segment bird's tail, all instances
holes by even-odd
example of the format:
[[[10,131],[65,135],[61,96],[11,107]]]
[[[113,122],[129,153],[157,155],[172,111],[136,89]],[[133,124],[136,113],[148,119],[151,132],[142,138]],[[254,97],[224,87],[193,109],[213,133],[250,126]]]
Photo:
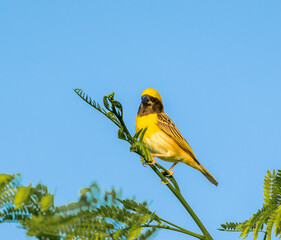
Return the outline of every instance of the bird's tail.
[[[201,165],[200,166],[201,169],[200,170],[205,177],[213,184],[217,186],[218,184],[218,183],[214,177]]]

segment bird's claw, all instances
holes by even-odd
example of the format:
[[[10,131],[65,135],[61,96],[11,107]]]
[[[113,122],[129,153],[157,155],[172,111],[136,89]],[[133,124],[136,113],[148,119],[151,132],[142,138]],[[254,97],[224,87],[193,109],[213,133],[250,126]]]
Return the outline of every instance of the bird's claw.
[[[142,162],[143,167],[148,167],[146,165],[148,164],[144,161],[145,162]]]
[[[166,175],[166,177],[172,176],[174,173],[174,171],[169,171],[168,169],[169,174]]]
[[[174,173],[174,171],[168,170],[166,171],[168,172],[164,172],[163,170],[162,174],[166,177],[169,177],[173,175]]]
[[[157,163],[154,159],[152,162],[144,162],[142,163],[143,167],[147,167],[147,165],[153,165]]]
[[[154,158],[153,156],[152,158],[152,162],[148,162],[149,165],[153,165],[157,163],[155,159]]]
[[[165,182],[161,181],[161,184],[165,184],[165,185],[169,183],[170,179],[166,178],[167,182]]]
[[[153,165],[157,163],[155,159],[153,158],[152,157],[152,162],[146,162],[146,164],[151,165]]]

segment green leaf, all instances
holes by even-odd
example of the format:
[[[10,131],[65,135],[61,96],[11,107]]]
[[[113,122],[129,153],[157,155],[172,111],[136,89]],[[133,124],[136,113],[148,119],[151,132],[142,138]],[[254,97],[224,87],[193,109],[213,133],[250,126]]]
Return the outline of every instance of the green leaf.
[[[108,100],[107,101],[108,97],[106,96],[103,97],[103,102],[106,109],[110,111]]]
[[[17,189],[17,193],[16,193],[14,201],[15,207],[16,209],[22,206],[22,205],[28,198],[31,190],[32,184],[30,184],[30,185],[26,187],[24,186],[20,187]]]
[[[133,141],[137,141],[138,138],[140,134],[143,130],[144,129],[140,129],[138,132],[137,131],[133,137]]]
[[[83,195],[89,192],[90,190],[90,188],[83,188],[81,189],[80,190],[80,194]]]
[[[14,178],[13,175],[5,174],[0,174],[0,185],[5,184],[10,181],[10,180]]]
[[[267,174],[269,178],[272,178],[271,172],[268,170],[267,169]]]
[[[144,134],[146,133],[147,129],[147,127],[144,128],[144,130],[143,128],[139,138],[141,143],[143,140]]]
[[[117,108],[122,109],[122,107],[121,103],[115,100],[111,100],[112,105]]]
[[[39,210],[42,212],[44,212],[50,209],[53,205],[54,200],[54,196],[51,194],[50,194],[43,196],[41,199],[40,204],[39,204],[41,209]]]
[[[118,138],[123,140],[127,140],[126,136],[124,132],[124,128],[122,126],[118,131]]]

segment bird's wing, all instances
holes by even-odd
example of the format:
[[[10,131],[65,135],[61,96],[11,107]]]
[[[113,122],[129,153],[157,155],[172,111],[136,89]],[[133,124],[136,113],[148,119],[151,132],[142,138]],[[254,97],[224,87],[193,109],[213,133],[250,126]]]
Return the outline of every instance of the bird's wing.
[[[173,139],[182,149],[186,152],[199,164],[200,164],[196,158],[196,157],[193,151],[188,143],[181,134],[178,129],[170,118],[164,113],[161,113],[157,115],[158,117],[158,124],[159,128]]]

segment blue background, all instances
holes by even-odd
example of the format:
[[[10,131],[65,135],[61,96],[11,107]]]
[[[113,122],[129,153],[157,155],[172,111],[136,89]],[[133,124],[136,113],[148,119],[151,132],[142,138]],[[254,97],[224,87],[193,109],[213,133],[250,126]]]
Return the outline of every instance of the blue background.
[[[175,175],[184,196],[215,239],[238,239],[239,234],[221,232],[216,229],[227,221],[242,221],[248,218],[262,206],[262,186],[266,170],[280,169],[281,104],[281,2],[276,0],[270,1],[251,0],[247,1],[147,1],[0,1],[0,75],[1,83],[0,104],[1,108],[0,129],[1,172],[23,174],[23,184],[45,183],[55,195],[56,205],[78,200],[79,190],[96,180],[105,190],[113,186],[123,189],[124,198],[136,196],[137,201],[151,201],[150,209],[157,212],[159,216],[188,229],[200,232],[182,207],[149,168],[143,168],[137,154],[130,153],[128,144],[117,139],[117,129],[113,124],[75,95],[72,88],[81,88],[101,103],[103,95],[115,92],[116,98],[123,104],[127,126],[133,133],[135,125],[135,117],[140,101],[141,92],[148,87],[157,88],[163,99],[166,113],[170,116],[191,145],[198,159],[215,177],[219,183],[218,188],[209,183],[201,173],[181,163],[175,167]],[[1,239],[26,239],[24,230],[16,228],[16,224],[1,224],[0,229]],[[192,239],[184,234],[162,230],[154,239]],[[158,160],[166,167],[172,165]]]

